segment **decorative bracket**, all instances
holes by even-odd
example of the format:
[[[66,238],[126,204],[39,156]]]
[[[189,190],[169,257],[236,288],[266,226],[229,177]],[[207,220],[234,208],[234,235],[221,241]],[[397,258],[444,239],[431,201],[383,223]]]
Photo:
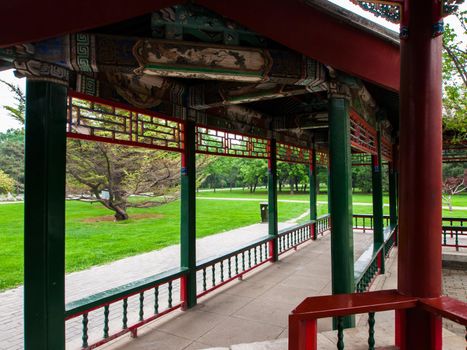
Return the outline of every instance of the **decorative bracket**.
[[[400,39],[405,39],[409,36],[408,21],[408,16],[407,9],[404,10],[405,0],[366,0],[350,0],[355,4],[378,17],[384,18],[390,22],[400,24]],[[455,12],[464,1],[465,0],[436,0],[432,2],[433,12],[432,32],[433,38],[440,35],[444,32],[443,18]]]

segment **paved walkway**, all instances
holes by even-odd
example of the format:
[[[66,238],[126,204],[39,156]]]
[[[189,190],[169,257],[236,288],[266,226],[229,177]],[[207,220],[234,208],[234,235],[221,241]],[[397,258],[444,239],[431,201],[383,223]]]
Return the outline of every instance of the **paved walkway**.
[[[306,244],[296,252],[292,252],[284,257],[276,264],[268,264],[245,277],[243,281],[237,281],[201,299],[196,307],[186,312],[176,311],[140,329],[138,339],[131,339],[126,336],[105,347],[117,350],[156,349],[172,350],[191,349],[199,349],[287,337],[287,319],[289,311],[307,296],[312,295],[327,294],[331,293],[330,236],[326,235]],[[367,233],[356,233],[354,237],[355,256],[359,257],[372,241],[372,235]],[[319,322],[319,330],[329,330],[332,324],[328,318]]]
[[[180,259],[180,245],[174,245],[163,249],[123,259],[104,265],[94,267],[83,271],[67,274],[65,282],[66,286],[66,303],[115,287],[178,267]],[[23,348],[23,286],[0,293],[0,350],[19,350]],[[197,240],[197,256],[199,260],[227,252],[267,234],[268,230],[267,224],[256,224],[238,229],[210,236]],[[67,322],[67,342],[74,345],[81,336],[81,318]],[[90,318],[90,334],[94,325],[100,334],[102,321],[94,324]],[[293,220],[286,223],[279,223],[279,230],[296,224]],[[174,285],[174,295],[178,295],[178,285]]]
[[[296,252],[287,255],[276,265],[267,264],[240,282],[234,282],[228,286],[201,299],[197,307],[187,312],[176,311],[145,327],[140,332],[140,338],[130,341],[126,336],[114,343],[111,347],[119,350],[148,348],[161,349],[200,349],[215,346],[222,346],[287,337],[287,313],[306,296],[330,293],[330,238],[328,234],[317,241],[308,243]],[[67,302],[167,270],[177,266],[179,262],[179,246],[172,246],[161,250],[124,259],[109,264],[66,275],[66,298]],[[20,287],[0,294],[0,350],[22,349],[22,298],[23,289]],[[207,237],[197,241],[198,257],[201,259],[232,250],[236,247],[265,235],[267,231],[267,224],[259,224]],[[444,272],[445,293],[465,300],[467,296],[467,276],[465,271]],[[81,318],[67,322],[67,349],[79,349],[81,330]],[[359,257],[371,242],[372,237],[371,233],[356,232],[354,236],[355,252],[355,259]],[[388,264],[390,271],[384,279],[384,288],[394,288],[396,281],[395,274],[391,272],[396,264]],[[94,322],[90,319],[90,335],[102,332],[102,322]],[[322,320],[319,324],[319,331],[330,330],[330,320]],[[462,332],[464,329],[456,329],[456,325],[448,326],[450,330]],[[174,295],[178,294],[178,286],[174,286]],[[283,223],[281,229],[294,223]],[[130,305],[135,311],[137,305]],[[115,313],[115,318],[121,317]]]
[[[208,349],[215,350],[287,350],[288,313],[307,296],[330,294],[330,235],[326,236],[316,242],[310,242],[296,252],[286,256],[278,263],[270,265],[218,292],[201,300],[194,309],[184,312],[176,312],[141,329],[138,338],[132,339],[125,337],[103,347],[103,349],[120,350],[138,350],[149,349],[182,350]],[[381,312],[376,314],[375,338],[377,346],[390,347],[394,341],[394,312]],[[367,339],[368,335],[367,319],[365,315],[357,318],[357,328],[345,330],[345,338],[346,349],[360,350],[368,349]],[[395,247],[388,262],[386,275],[379,276],[373,285],[371,290],[395,288],[397,283],[397,249]],[[331,319],[326,319],[318,321],[318,349],[323,350],[335,350],[337,341],[336,331],[331,331]],[[443,350],[456,350],[465,348],[464,336],[457,336],[445,328],[443,335]],[[368,234],[356,233],[354,237],[356,256],[359,256],[371,239]],[[446,287],[445,291],[450,295],[453,291]],[[466,289],[462,289],[465,298]]]
[[[211,200],[234,201],[248,201],[263,202],[267,201],[267,198],[248,198],[238,197],[240,198],[234,197],[204,197],[198,195],[196,199],[207,200]],[[293,203],[310,203],[306,200],[296,200],[278,199],[278,202]],[[352,205],[357,206],[372,206],[372,202],[353,202]],[[467,207],[457,206],[453,206],[452,209],[457,210],[463,210],[467,211]],[[327,201],[317,201],[318,204],[327,204]],[[447,210],[449,206],[443,206],[442,208]],[[389,204],[383,204],[384,207],[389,207]]]

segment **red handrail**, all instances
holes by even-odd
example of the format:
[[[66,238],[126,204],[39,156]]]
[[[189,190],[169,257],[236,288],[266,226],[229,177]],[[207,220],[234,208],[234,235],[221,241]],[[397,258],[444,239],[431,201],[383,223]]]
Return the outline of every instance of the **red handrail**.
[[[289,350],[317,350],[317,321],[319,318],[343,316],[365,313],[370,313],[392,310],[398,310],[402,312],[407,309],[417,308],[421,308],[437,316],[447,318],[462,325],[467,326],[467,303],[444,296],[436,298],[419,298],[400,294],[397,290],[385,290],[380,291],[361,293],[345,294],[311,297],[307,298],[295,308],[289,316]]]

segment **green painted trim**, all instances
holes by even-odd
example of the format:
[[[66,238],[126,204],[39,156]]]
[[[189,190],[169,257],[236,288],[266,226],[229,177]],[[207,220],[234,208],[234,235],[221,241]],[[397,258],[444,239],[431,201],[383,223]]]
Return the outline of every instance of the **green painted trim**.
[[[181,72],[194,73],[198,72],[201,73],[220,74],[224,75],[247,76],[262,78],[263,74],[262,72],[250,71],[244,71],[229,69],[202,68],[177,66],[169,66],[152,64],[144,65],[144,69],[156,71],[170,71]]]
[[[184,134],[184,151],[182,155],[184,166],[182,164],[181,175],[181,238],[180,242],[181,246],[181,267],[188,269],[185,286],[186,306],[189,309],[197,304],[196,294],[196,170],[195,139],[195,122],[187,120],[185,123]]]
[[[331,232],[332,289],[332,294],[340,294],[353,293],[355,289],[354,276],[354,259],[352,217],[352,199],[351,164],[350,133],[350,122],[348,102],[345,98],[331,97],[329,100],[329,138],[330,160],[330,181],[329,192],[331,221],[332,219]],[[355,324],[355,319],[352,315],[344,318],[344,328],[353,327]],[[334,318],[334,326],[336,326],[336,321]]]
[[[65,266],[65,186],[67,91],[65,86],[52,83],[27,80],[26,87],[25,184],[24,227],[24,349],[29,350],[58,350],[65,349],[65,290],[64,286]]]
[[[163,284],[185,275],[189,270],[185,268],[176,268],[168,271],[135,281],[129,283],[121,286],[104,291],[70,303],[66,304],[66,309],[65,316],[68,317],[84,312],[88,310],[120,299],[132,294],[137,293],[153,286]]]
[[[278,236],[277,192],[277,148],[275,139],[270,139],[270,156],[268,170],[268,230],[269,234],[273,239],[273,243],[272,260],[277,262],[279,249],[277,236]]]

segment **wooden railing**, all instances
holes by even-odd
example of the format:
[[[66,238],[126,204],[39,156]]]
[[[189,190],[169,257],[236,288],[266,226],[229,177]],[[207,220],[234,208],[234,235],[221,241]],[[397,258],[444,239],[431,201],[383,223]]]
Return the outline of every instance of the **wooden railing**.
[[[317,350],[317,319],[331,317],[337,317],[337,349],[344,349],[345,343],[343,321],[343,316],[368,313],[368,341],[369,349],[375,349],[375,312],[394,310],[400,315],[411,309],[420,308],[437,316],[449,319],[464,326],[467,326],[467,304],[445,296],[436,298],[423,299],[400,294],[395,290],[385,290],[373,292],[331,295],[306,298],[302,303],[295,308],[289,316],[289,350]],[[398,335],[395,339],[396,346],[401,346],[402,336]]]
[[[444,217],[442,220],[443,224],[442,229],[442,241],[441,239],[442,246],[452,247],[459,251],[460,248],[467,248],[467,218],[460,218]],[[373,231],[374,227],[373,218],[373,214],[353,214],[353,229],[365,232],[369,231]],[[386,228],[390,225],[390,217],[386,214],[383,218],[383,223]]]
[[[173,289],[180,290],[180,281],[186,275],[187,269],[175,269],[102,292],[74,302],[67,304],[66,308],[65,317],[69,323],[81,316],[81,322],[76,322],[77,327],[81,323],[82,335],[82,349],[93,349],[129,332],[135,337],[137,333],[137,329],[145,324],[181,307],[184,302],[179,298],[180,294]],[[98,333],[96,327],[90,332],[89,327],[92,322],[101,325],[102,332]]]
[[[188,273],[188,269],[176,269],[99,293],[71,303],[67,304],[65,315],[69,328],[81,328],[81,347],[86,350],[93,349],[127,333],[137,337],[137,328],[185,305],[182,297],[181,286]],[[295,248],[308,241],[315,239],[326,231],[330,229],[330,215],[324,215],[315,220],[280,231],[277,236],[266,236],[230,252],[197,262],[196,270],[198,293],[199,298],[228,283],[237,279],[242,279],[245,274],[272,260],[271,244],[278,244],[280,255]]]
[[[369,247],[359,258],[355,263],[354,267],[355,289],[358,292],[364,292],[368,290],[376,277],[381,271],[381,261],[389,256],[391,250],[396,243],[397,227],[390,227],[385,227],[384,236],[384,243],[378,247],[374,247],[373,243]]]
[[[353,228],[358,230],[362,230],[364,232],[374,229],[373,216],[372,214],[353,214]],[[385,227],[389,226],[390,222],[390,216],[388,215],[384,215],[383,218],[383,224]]]
[[[442,226],[442,245],[448,247],[454,247],[458,252],[460,248],[467,248],[467,226]]]

